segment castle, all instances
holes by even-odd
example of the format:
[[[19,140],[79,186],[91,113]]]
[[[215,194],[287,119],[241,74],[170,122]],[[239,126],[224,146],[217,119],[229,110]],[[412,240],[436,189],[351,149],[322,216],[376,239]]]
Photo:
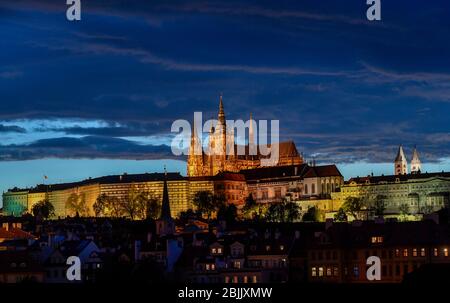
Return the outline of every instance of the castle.
[[[261,167],[261,160],[268,158],[261,153],[261,146],[254,144],[253,121],[250,114],[249,135],[248,143],[244,146],[236,144],[234,134],[234,130],[227,129],[222,96],[220,96],[219,106],[218,121],[216,126],[211,128],[208,138],[208,150],[213,152],[205,153],[201,145],[201,142],[194,122],[191,138],[187,167],[187,173],[189,177],[200,176],[213,176],[221,172],[238,172],[242,170],[251,169]],[[267,146],[278,148],[279,156],[277,161],[271,165],[275,166],[297,165],[303,163],[303,159],[296,148],[295,143],[291,141],[277,143],[277,146]],[[238,149],[245,151],[243,154],[237,154]],[[234,148],[234,152],[230,154],[228,148]]]

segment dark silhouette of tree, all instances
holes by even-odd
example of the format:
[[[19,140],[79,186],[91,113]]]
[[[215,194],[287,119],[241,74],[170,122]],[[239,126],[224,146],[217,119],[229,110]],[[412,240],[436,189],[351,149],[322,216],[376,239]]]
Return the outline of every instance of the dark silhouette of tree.
[[[246,198],[244,206],[242,209],[244,216],[250,218],[254,218],[257,216],[258,206],[256,202],[253,197],[252,193],[251,192],[247,198]]]
[[[300,213],[300,208],[296,203],[284,201],[280,203],[271,204],[267,210],[265,217],[267,221],[272,222],[292,222],[298,220]]]
[[[32,212],[35,217],[40,217],[46,219],[54,215],[54,208],[53,204],[47,199],[42,200],[37,203],[32,206]]]
[[[223,205],[224,201],[224,197],[222,196],[214,195],[209,191],[200,191],[195,193],[193,200],[193,204],[200,213],[207,216],[208,220],[211,218],[212,213]]]
[[[146,206],[147,200],[146,194],[138,191],[133,185],[129,190],[126,197],[120,201],[121,208],[124,215],[128,217],[132,220],[145,217]]]
[[[302,220],[302,221],[307,222],[315,222],[319,221],[319,213],[316,207],[314,206],[309,208],[308,208],[307,212],[303,215]]]
[[[83,192],[82,194],[72,193],[68,198],[65,205],[67,210],[73,215],[79,214],[81,216],[87,216],[89,213],[88,208],[86,202],[85,195]]]
[[[339,210],[337,212],[334,216],[335,221],[340,222],[347,222],[348,219],[347,216],[346,212],[342,209],[344,208],[339,208]]]
[[[229,204],[231,205],[222,205],[219,209],[217,214],[217,218],[220,220],[224,220],[228,223],[231,223],[236,221],[237,215],[237,207],[233,204]]]
[[[347,197],[342,206],[343,210],[348,214],[352,215],[352,216],[355,220],[359,220],[360,219],[360,215],[363,207],[362,199],[358,197]]]

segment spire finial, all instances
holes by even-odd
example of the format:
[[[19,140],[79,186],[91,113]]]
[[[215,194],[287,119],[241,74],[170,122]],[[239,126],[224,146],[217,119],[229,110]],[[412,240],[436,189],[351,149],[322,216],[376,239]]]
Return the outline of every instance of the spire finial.
[[[223,103],[222,94],[221,92],[220,96],[219,105],[219,109],[218,120],[221,124],[225,124],[225,116]]]

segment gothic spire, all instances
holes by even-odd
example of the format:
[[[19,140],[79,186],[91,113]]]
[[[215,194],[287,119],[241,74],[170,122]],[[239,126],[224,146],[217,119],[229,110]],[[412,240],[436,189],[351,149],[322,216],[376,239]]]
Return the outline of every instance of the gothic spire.
[[[222,98],[222,94],[220,95],[219,110],[218,119],[219,123],[222,123],[220,124],[225,125],[225,116],[223,102]]]
[[[172,220],[170,208],[169,197],[168,193],[167,178],[167,172],[165,167],[164,183],[163,186],[163,194],[161,211],[160,220]]]
[[[403,149],[402,145],[400,145],[398,151],[397,155],[395,159],[395,161],[401,161],[406,160],[406,159]]]

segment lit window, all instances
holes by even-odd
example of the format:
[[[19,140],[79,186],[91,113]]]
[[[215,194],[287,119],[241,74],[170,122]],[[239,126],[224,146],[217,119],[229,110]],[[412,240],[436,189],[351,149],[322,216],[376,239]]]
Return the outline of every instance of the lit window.
[[[225,283],[229,283],[230,281],[230,279],[227,275],[225,278]]]
[[[377,243],[377,237],[372,237],[371,240],[372,243]]]
[[[267,245],[266,247],[266,251],[270,251],[271,248],[270,245]]]
[[[215,270],[215,264],[211,264],[211,270]]]
[[[418,255],[417,249],[415,247],[413,250],[413,257],[417,257]]]
[[[216,248],[212,248],[212,253],[215,254],[217,253],[217,249]]]
[[[403,257],[408,257],[408,249],[404,249],[403,252]]]
[[[446,257],[450,256],[449,255],[448,248],[444,248],[443,250],[445,258]]]
[[[234,264],[234,268],[240,269],[241,267],[241,263],[239,261],[235,261]]]
[[[395,252],[395,256],[398,257],[400,256],[400,252],[399,249],[396,249]]]
[[[328,276],[332,276],[332,268],[331,267],[327,267],[326,275]]]
[[[280,250],[283,251],[284,249],[284,245],[280,245]]]
[[[318,276],[317,275],[317,271],[316,267],[312,267],[312,271],[311,275],[314,277]]]
[[[239,277],[235,276],[233,278],[233,283],[238,283],[238,278]]]
[[[421,257],[425,257],[426,255],[425,248],[421,248]]]
[[[221,254],[222,252],[222,248],[218,248],[217,251],[218,254]]]
[[[322,277],[324,274],[324,268],[323,267],[319,267],[319,277]]]
[[[438,253],[438,249],[436,248],[434,248],[434,255],[436,258],[439,254]]]
[[[206,264],[206,266],[205,266],[207,271],[210,270],[210,264]]]
[[[253,281],[251,282],[256,283],[257,283],[257,277],[255,276],[253,276]]]
[[[248,283],[248,277],[246,276],[244,276],[244,283]]]

